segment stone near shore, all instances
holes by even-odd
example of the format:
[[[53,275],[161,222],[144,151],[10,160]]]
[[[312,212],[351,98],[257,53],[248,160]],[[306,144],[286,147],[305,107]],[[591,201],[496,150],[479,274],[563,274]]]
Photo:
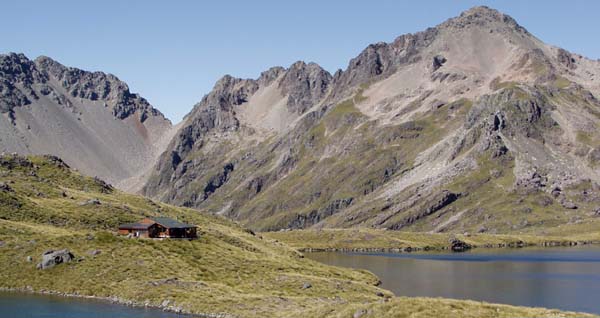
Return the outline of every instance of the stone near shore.
[[[453,252],[462,252],[471,249],[472,247],[471,245],[465,242],[455,238],[451,238],[449,241],[451,245],[450,248]]]

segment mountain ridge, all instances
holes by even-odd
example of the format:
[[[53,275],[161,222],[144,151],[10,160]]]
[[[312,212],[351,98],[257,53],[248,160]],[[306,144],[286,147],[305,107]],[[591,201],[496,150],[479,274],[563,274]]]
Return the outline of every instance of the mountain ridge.
[[[25,154],[53,154],[61,157],[70,164],[88,174],[101,177],[115,184],[137,175],[161,151],[160,139],[171,130],[172,123],[138,94],[131,93],[128,86],[114,75],[101,72],[88,72],[77,68],[67,67],[48,57],[42,56],[30,61],[24,54],[9,53],[0,56],[0,110],[2,114],[0,150],[4,152],[15,152]]]
[[[398,37],[390,43],[379,42],[368,46],[342,70],[331,75],[317,65],[298,62],[286,69],[277,68],[271,75],[273,82],[225,77],[226,86],[220,81],[186,118],[178,135],[163,154],[143,190],[144,194],[172,203],[204,209],[231,217],[259,230],[274,230],[285,228],[366,226],[396,229],[416,228],[435,231],[493,231],[536,230],[543,225],[531,226],[533,216],[514,216],[512,212],[499,216],[493,225],[485,225],[485,213],[476,207],[470,184],[452,185],[465,174],[476,174],[484,168],[505,175],[481,182],[519,198],[521,186],[536,182],[540,175],[553,181],[537,188],[531,197],[539,196],[553,186],[562,189],[584,183],[587,176],[592,176],[591,187],[598,179],[590,160],[594,142],[581,143],[580,130],[592,135],[596,119],[577,116],[567,106],[567,100],[577,100],[577,107],[593,113],[598,105],[595,97],[600,87],[594,79],[599,72],[598,63],[541,42],[509,16],[487,7],[475,7],[432,28]],[[576,194],[565,190],[547,208],[528,201],[525,210],[554,214],[575,199]],[[571,218],[589,218],[589,214],[573,212]],[[565,142],[581,148],[578,156]],[[554,173],[552,169],[562,169],[566,176]],[[549,222],[547,215],[534,222]],[[527,154],[529,148],[537,152],[536,157]],[[578,164],[569,166],[565,160],[575,160]],[[306,106],[290,109],[290,104]],[[454,210],[465,203],[466,209]],[[272,122],[284,123],[277,127]]]

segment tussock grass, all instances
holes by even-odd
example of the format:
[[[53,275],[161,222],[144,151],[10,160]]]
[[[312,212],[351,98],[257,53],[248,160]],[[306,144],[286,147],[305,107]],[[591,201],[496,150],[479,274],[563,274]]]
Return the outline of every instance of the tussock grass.
[[[195,313],[221,313],[231,317],[348,317],[365,308],[367,317],[441,316],[482,317],[500,313],[529,317],[558,312],[451,300],[394,298],[391,292],[375,287],[379,279],[369,272],[328,266],[302,257],[300,253],[280,241],[284,240],[295,246],[302,244],[341,244],[347,240],[373,236],[381,244],[389,243],[389,234],[370,231],[357,233],[348,231],[323,232],[298,231],[282,233],[255,234],[230,221],[193,210],[166,205],[138,196],[122,193],[97,180],[82,176],[47,158],[34,157],[26,158],[0,156],[0,181],[10,186],[10,191],[0,189],[0,287],[114,298],[158,307],[167,299],[171,307]],[[152,215],[168,216],[198,225],[200,237],[197,241],[133,239],[115,236],[117,223],[133,221]],[[36,264],[45,250],[68,248],[76,257],[75,261],[44,270],[36,270]],[[411,237],[396,237],[396,243],[418,241],[424,244],[440,244],[446,237],[414,233]],[[323,239],[322,233],[329,233],[328,242],[317,242]],[[92,250],[99,250],[100,254],[92,255]],[[28,255],[33,257],[33,262],[27,262]],[[101,203],[86,203],[93,199]],[[311,288],[302,288],[308,282]]]
[[[0,282],[0,287],[22,289],[29,287],[36,291],[49,290],[63,293],[118,298],[156,306],[169,299],[171,306],[198,313],[224,313],[241,317],[284,317],[334,302],[335,296],[350,302],[369,302],[378,300],[377,291],[392,296],[389,292],[375,287],[378,279],[371,273],[327,266],[304,258],[299,253],[283,244],[256,235],[228,220],[207,215],[195,210],[174,207],[110,189],[97,180],[79,175],[42,158],[32,157],[27,161],[31,166],[19,164],[10,156],[0,166],[0,181],[10,185],[11,191],[2,193],[0,204]],[[134,221],[148,215],[162,215],[176,218],[199,226],[200,240],[166,240],[132,239],[116,236],[114,232],[119,223]],[[35,268],[45,250],[66,248],[73,252],[78,260],[43,271]],[[96,198],[101,204],[82,204]],[[302,289],[303,283],[310,283],[312,288]],[[91,250],[101,250],[100,254],[92,256]],[[33,256],[34,262],[27,262],[27,256]],[[167,284],[161,281],[177,278]]]

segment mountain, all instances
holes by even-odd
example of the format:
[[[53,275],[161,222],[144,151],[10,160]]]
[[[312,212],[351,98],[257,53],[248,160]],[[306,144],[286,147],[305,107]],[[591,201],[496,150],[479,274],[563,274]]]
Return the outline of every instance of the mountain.
[[[347,68],[332,75],[314,63],[296,62],[288,68],[274,67],[262,73],[258,79],[241,79],[226,75],[190,112],[151,172],[142,193],[173,204],[202,209],[238,220],[256,230],[338,227],[363,227],[436,232],[543,233],[546,228],[568,224],[583,228],[598,223],[600,212],[600,134],[597,129],[600,119],[600,62],[543,43],[507,15],[486,7],[475,7],[434,27],[418,33],[403,35],[391,42],[371,44],[348,64]]]
[[[0,57],[0,152],[26,154],[52,154],[63,158],[67,163],[89,175],[98,176],[112,183],[119,183],[126,179],[135,177],[154,163],[154,159],[162,150],[161,143],[170,138],[171,124],[161,113],[140,96],[130,92],[128,86],[113,75],[100,72],[89,72],[65,66],[47,57],[40,57],[32,61],[22,54],[9,53]]]

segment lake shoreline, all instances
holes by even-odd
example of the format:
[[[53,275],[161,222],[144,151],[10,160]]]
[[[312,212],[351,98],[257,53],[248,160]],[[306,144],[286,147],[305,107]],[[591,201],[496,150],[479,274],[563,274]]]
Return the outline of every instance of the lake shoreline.
[[[194,313],[184,308],[165,305],[154,305],[121,298],[115,296],[111,297],[66,293],[50,290],[39,290],[37,291],[32,288],[16,288],[0,287],[0,292],[5,292],[9,293],[38,295],[55,296],[66,298],[71,298],[91,300],[113,304],[121,305],[134,308],[141,308],[158,310],[183,316],[183,317],[196,318],[230,318],[234,316],[228,314],[218,313]]]
[[[272,240],[286,244],[301,252],[378,252],[401,253],[429,251],[462,251],[473,248],[512,248],[535,247],[564,247],[600,244],[600,230],[577,234],[553,235],[517,234],[487,234],[481,233],[471,234],[467,233],[461,234],[445,233],[411,232],[393,231],[377,229],[306,229],[297,230],[270,232],[262,232],[260,235]]]
[[[400,248],[386,247],[381,248],[377,247],[341,247],[319,248],[315,248],[309,247],[296,249],[300,252],[305,253],[330,252],[370,252],[393,253],[431,252],[438,252],[453,251],[450,246],[437,247],[439,246],[414,247],[408,246]],[[574,241],[566,242],[548,241],[541,244],[533,243],[520,242],[477,245],[473,245],[468,249],[516,249],[532,247],[552,248],[555,247],[572,247],[592,245],[599,245],[600,241],[593,240],[589,241]],[[463,251],[456,251],[457,254]]]

